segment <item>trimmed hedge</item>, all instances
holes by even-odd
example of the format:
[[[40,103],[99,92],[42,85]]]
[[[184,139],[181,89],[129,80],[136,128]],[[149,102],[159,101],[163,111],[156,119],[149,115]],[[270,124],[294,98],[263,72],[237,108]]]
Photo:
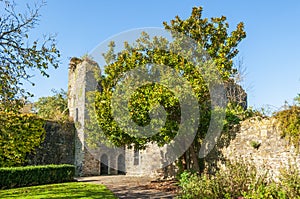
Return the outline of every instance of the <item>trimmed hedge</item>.
[[[46,184],[55,183],[68,182],[72,181],[75,173],[75,167],[72,165],[63,164],[65,165],[54,165],[36,166],[14,167],[6,167],[0,168],[0,189],[5,189],[9,188],[18,187]]]

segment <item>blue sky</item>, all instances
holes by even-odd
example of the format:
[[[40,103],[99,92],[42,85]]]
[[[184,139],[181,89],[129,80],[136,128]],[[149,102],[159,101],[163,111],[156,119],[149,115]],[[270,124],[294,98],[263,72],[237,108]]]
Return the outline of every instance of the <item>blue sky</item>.
[[[139,1],[135,0],[127,1],[114,0],[108,1],[67,1],[49,0],[46,7],[41,10],[42,17],[39,25],[31,34],[32,38],[40,37],[46,33],[57,33],[58,47],[62,54],[60,69],[49,69],[50,78],[45,78],[38,75],[32,80],[36,83],[35,87],[27,86],[35,95],[34,101],[38,97],[51,95],[51,89],[67,89],[68,63],[69,58],[75,56],[79,57],[89,52],[106,39],[123,31],[136,28],[149,27],[162,27],[162,21],[169,21],[178,15],[182,18],[188,17],[193,6],[204,6],[203,17],[217,17],[222,15],[226,16],[231,28],[235,28],[236,24],[242,20],[245,24],[245,29],[248,37],[240,43],[238,59],[243,60],[243,66],[247,71],[243,84],[248,93],[248,103],[256,109],[266,105],[270,105],[278,108],[283,105],[286,99],[289,103],[300,91],[300,49],[300,0],[294,0],[285,1],[279,0],[274,1],[268,0],[261,1],[255,0],[249,1],[225,0],[204,0],[200,1],[188,0],[165,0]]]

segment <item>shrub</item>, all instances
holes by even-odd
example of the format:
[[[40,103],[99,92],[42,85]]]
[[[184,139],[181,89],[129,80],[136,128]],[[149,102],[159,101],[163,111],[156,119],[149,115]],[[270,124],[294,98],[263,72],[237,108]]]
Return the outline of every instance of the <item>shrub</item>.
[[[279,112],[275,114],[275,118],[278,120],[279,126],[281,130],[282,131],[281,136],[286,138],[287,139],[293,144],[297,147],[299,147],[300,141],[300,107],[298,106],[292,106],[285,110]]]
[[[55,183],[68,182],[73,181],[75,171],[75,167],[72,165],[47,165],[43,166],[32,166],[20,167],[0,168],[0,188],[3,189],[11,188],[15,187],[19,187],[44,184]]]
[[[226,168],[218,171],[215,175],[211,175],[204,173],[200,175],[186,171],[181,174],[179,184],[182,189],[179,198],[188,199],[198,199],[205,198],[209,199],[226,198],[263,199],[287,199],[291,198],[300,199],[300,171],[296,165],[289,164],[289,167],[281,170],[278,183],[269,179],[267,182],[266,174],[262,175],[258,175],[254,165],[242,161],[226,162]]]
[[[180,182],[179,186],[180,185],[182,189],[181,193],[180,198],[184,199],[203,198],[214,198],[218,192],[218,190],[213,190],[219,188],[213,184],[214,182],[209,175],[205,174],[201,175],[197,175],[196,173],[193,173],[186,171],[181,174]]]
[[[281,174],[279,179],[280,179],[282,189],[286,192],[287,198],[300,198],[300,171],[297,167],[296,165],[289,164],[289,167],[281,170],[280,174]]]
[[[287,198],[286,194],[278,185],[273,182],[269,184],[259,184],[256,188],[244,193],[243,195],[245,199],[285,199]]]
[[[252,184],[258,180],[263,178],[257,178],[257,174],[256,170],[254,166],[250,165],[243,161],[237,162],[226,162],[226,169],[218,171],[215,175],[211,175],[206,173],[199,175],[195,173],[185,172],[182,173],[179,182],[182,189],[181,195],[179,197],[184,199],[201,198],[236,198],[243,195],[244,192],[248,192],[250,189]]]
[[[250,145],[255,149],[258,149],[261,145],[262,144],[256,141],[250,141]]]

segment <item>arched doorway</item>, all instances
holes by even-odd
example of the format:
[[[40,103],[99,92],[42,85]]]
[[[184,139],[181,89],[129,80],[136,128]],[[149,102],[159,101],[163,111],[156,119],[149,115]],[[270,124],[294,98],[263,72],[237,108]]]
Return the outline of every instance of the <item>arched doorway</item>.
[[[118,174],[121,175],[125,175],[125,158],[123,154],[120,154],[118,157]]]
[[[106,175],[110,174],[108,172],[108,156],[105,154],[102,155],[100,161],[101,159],[100,168],[100,175]]]

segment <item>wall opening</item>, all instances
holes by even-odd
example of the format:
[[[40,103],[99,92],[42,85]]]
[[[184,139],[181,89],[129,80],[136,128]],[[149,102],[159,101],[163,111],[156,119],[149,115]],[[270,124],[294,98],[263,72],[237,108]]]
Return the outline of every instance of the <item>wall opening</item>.
[[[118,170],[117,174],[121,175],[125,175],[125,158],[123,154],[120,154],[118,157],[118,163],[117,161],[118,166]]]
[[[134,165],[139,165],[139,158],[140,160],[139,154],[139,150],[138,149],[134,149]]]
[[[104,153],[101,157],[100,162],[101,160],[100,167],[100,175],[108,175],[109,173],[108,160],[108,156],[105,154]]]

